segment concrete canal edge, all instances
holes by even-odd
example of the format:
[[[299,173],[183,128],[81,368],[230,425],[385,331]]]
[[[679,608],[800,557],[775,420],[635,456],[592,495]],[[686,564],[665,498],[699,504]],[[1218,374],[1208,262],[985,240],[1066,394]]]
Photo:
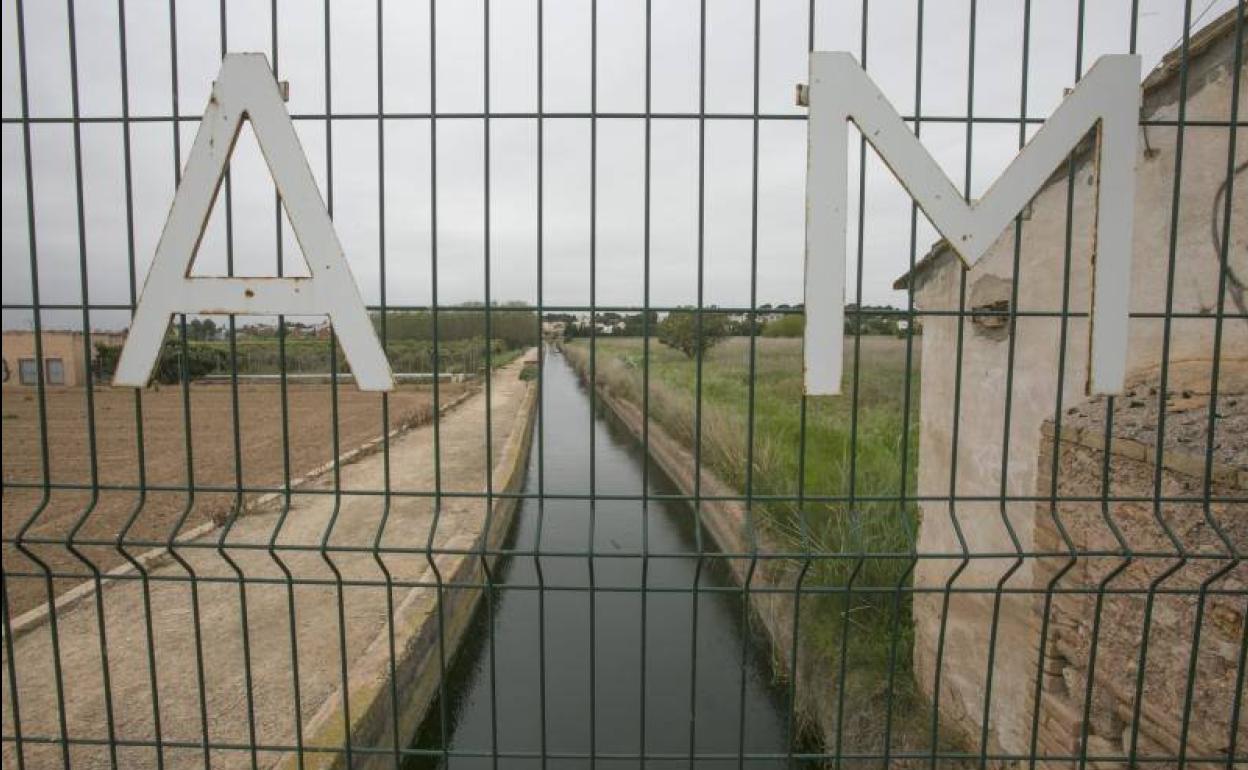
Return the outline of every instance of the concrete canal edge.
[[[347,686],[347,703],[350,714],[350,745],[369,748],[367,754],[353,754],[351,767],[394,767],[394,754],[377,748],[394,746],[394,727],[398,726],[398,747],[406,749],[439,693],[443,671],[439,645],[443,640],[445,660],[448,669],[477,608],[484,590],[477,588],[443,588],[441,614],[436,590],[421,588],[410,589],[395,608],[392,629],[388,623],[353,663]],[[296,752],[288,752],[274,766],[285,769],[328,770],[347,767],[344,704],[341,691],[326,700],[305,726],[302,763]],[[494,467],[494,492],[517,493],[524,483],[538,396],[536,380],[529,382],[519,414]],[[456,549],[500,549],[510,532],[519,499],[515,497],[494,498],[488,528],[471,538],[454,539],[447,545]],[[448,586],[485,581],[483,558],[461,553],[443,553],[434,558],[442,584]],[[485,557],[491,568],[498,557]]]
[[[748,581],[751,588],[782,589],[748,592],[752,618],[766,634],[773,670],[793,682],[795,673],[791,669],[795,621],[795,604],[800,568],[796,561],[772,559],[754,561],[752,575],[750,556],[725,559],[735,582],[744,587]],[[815,735],[821,741],[835,721],[835,705],[828,695],[831,688],[821,688],[818,684],[835,682],[836,675],[826,661],[798,639],[795,717],[802,732]],[[766,532],[749,526],[746,506],[738,501],[714,499],[701,501],[700,519],[722,553],[747,554],[752,551],[751,528],[758,553],[791,550],[772,540]],[[694,454],[651,418],[649,427],[648,446],[649,455],[684,495],[694,495]],[[641,443],[644,420],[641,409],[630,401],[612,395],[602,382],[595,387],[599,399]],[[738,492],[703,466],[701,470],[701,493],[703,497],[717,498],[739,496]],[[569,361],[584,383],[589,377],[577,363]]]

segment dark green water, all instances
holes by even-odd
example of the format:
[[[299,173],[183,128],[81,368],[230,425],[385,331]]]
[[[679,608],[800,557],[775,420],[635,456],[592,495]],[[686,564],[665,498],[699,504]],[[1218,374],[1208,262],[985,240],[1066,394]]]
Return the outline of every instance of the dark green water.
[[[643,561],[639,556],[611,557],[613,553],[640,553],[644,537],[651,555],[696,552],[694,512],[684,503],[651,501],[646,511],[639,500],[522,500],[509,547],[529,551],[540,545],[542,557],[514,556],[498,564],[493,601],[478,612],[464,645],[448,672],[445,704],[435,703],[414,745],[425,750],[445,747],[461,756],[414,758],[412,768],[589,768],[591,747],[597,768],[639,768],[643,737],[647,768],[781,768],[787,763],[780,758],[739,758],[740,752],[781,755],[787,751],[788,709],[785,688],[774,682],[763,641],[743,625],[742,600],[738,592],[699,593],[696,600],[696,650],[694,644],[696,558],[648,558],[644,585],[657,591],[642,594]],[[548,349],[543,394],[545,416],[544,465],[546,495],[589,493],[591,424],[597,495],[640,495],[645,482],[651,494],[679,493],[653,462],[643,479],[647,459],[639,443],[609,413],[592,415],[588,391],[561,355]],[[721,559],[704,559],[699,586],[732,586]],[[525,487],[532,494],[540,488],[536,430]],[[709,535],[702,533],[703,550],[713,550]],[[543,585],[547,590],[508,590]],[[691,750],[703,759],[690,763]]]

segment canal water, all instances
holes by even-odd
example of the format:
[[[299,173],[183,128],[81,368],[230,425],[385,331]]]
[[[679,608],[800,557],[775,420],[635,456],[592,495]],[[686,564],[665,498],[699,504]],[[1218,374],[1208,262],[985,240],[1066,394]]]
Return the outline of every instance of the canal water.
[[[650,501],[647,512],[639,500],[571,500],[554,498],[521,500],[509,547],[542,556],[518,555],[499,562],[493,601],[480,609],[448,674],[445,704],[435,703],[414,744],[423,749],[447,748],[468,756],[413,757],[411,768],[585,768],[592,748],[598,768],[639,768],[643,737],[647,768],[779,768],[787,765],[780,757],[738,760],[739,752],[782,755],[787,751],[788,711],[785,687],[774,681],[765,642],[743,624],[742,599],[736,591],[692,592],[698,560],[660,555],[696,552],[695,518],[690,507],[680,502]],[[651,495],[679,493],[629,432],[609,413],[592,414],[588,390],[562,355],[548,347],[543,387],[545,495],[582,495],[590,493],[591,443],[597,495],[640,495],[645,482]],[[703,559],[699,586],[732,586],[722,559]],[[528,493],[539,491],[538,436],[536,430],[525,484]],[[643,593],[643,561],[642,530],[649,552]],[[715,549],[705,530],[701,538],[704,551]],[[691,745],[702,760],[691,764]],[[592,539],[594,559],[586,557]]]

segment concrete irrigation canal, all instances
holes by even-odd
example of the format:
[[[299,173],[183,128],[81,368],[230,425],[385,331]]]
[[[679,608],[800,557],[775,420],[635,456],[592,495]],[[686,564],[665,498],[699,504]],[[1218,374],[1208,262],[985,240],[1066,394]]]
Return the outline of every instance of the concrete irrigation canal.
[[[489,411],[483,389],[469,393],[442,413],[436,446],[430,424],[392,432],[386,454],[377,441],[351,450],[334,466],[299,479],[289,497],[274,494],[231,522],[182,528],[172,552],[156,543],[128,544],[129,562],[60,595],[51,613],[46,604],[12,619],[3,669],[4,766],[36,768],[292,768],[394,767],[404,747],[408,767],[490,767],[496,751],[502,768],[589,767],[591,752],[606,767],[636,767],[644,751],[648,767],[687,766],[694,751],[700,767],[783,767],[790,727],[784,689],[773,681],[766,644],[747,631],[740,592],[722,559],[689,555],[716,548],[684,502],[638,499],[678,492],[625,426],[609,414],[592,414],[589,393],[563,355],[550,351],[542,384],[545,439],[536,439],[537,381],[521,375],[535,351],[493,373]],[[502,494],[487,508],[486,485],[496,493],[543,492],[543,499]],[[491,562],[480,555],[506,546],[519,552]],[[484,436],[488,414],[492,442],[488,481]],[[770,755],[737,764],[740,753]],[[447,492],[436,509],[430,490]]]
[[[434,703],[414,745],[431,753],[408,761],[411,768],[588,768],[591,749],[601,767],[638,767],[643,746],[648,767],[690,767],[690,752],[698,754],[697,768],[739,767],[738,752],[783,755],[787,749],[788,715],[783,689],[773,681],[765,642],[745,628],[739,592],[689,590],[734,586],[722,560],[694,558],[669,556],[716,550],[707,532],[697,533],[692,509],[682,501],[569,499],[590,494],[592,457],[593,493],[608,496],[672,495],[680,492],[645,455],[639,441],[608,412],[591,413],[590,392],[560,353],[547,351],[543,387],[544,447],[535,430],[525,488],[551,497],[521,501],[509,546],[520,553],[498,564],[492,601],[483,602],[445,684],[445,699]],[[746,759],[745,768],[788,767],[781,759]],[[439,753],[443,746],[456,753],[448,758]],[[651,558],[642,561],[643,543]]]

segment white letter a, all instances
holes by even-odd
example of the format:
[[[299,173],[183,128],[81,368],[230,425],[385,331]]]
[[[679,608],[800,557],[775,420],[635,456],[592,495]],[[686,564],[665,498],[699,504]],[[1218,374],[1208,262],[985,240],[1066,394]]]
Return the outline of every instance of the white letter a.
[[[157,361],[170,319],[173,313],[221,313],[255,315],[328,315],[361,390],[392,390],[394,385],[392,374],[355,283],[266,57],[262,54],[230,54],[225,57],[164,228],[112,383],[137,387],[145,386]],[[243,120],[249,119],[310,271],[309,278],[192,278],[188,275]]]

